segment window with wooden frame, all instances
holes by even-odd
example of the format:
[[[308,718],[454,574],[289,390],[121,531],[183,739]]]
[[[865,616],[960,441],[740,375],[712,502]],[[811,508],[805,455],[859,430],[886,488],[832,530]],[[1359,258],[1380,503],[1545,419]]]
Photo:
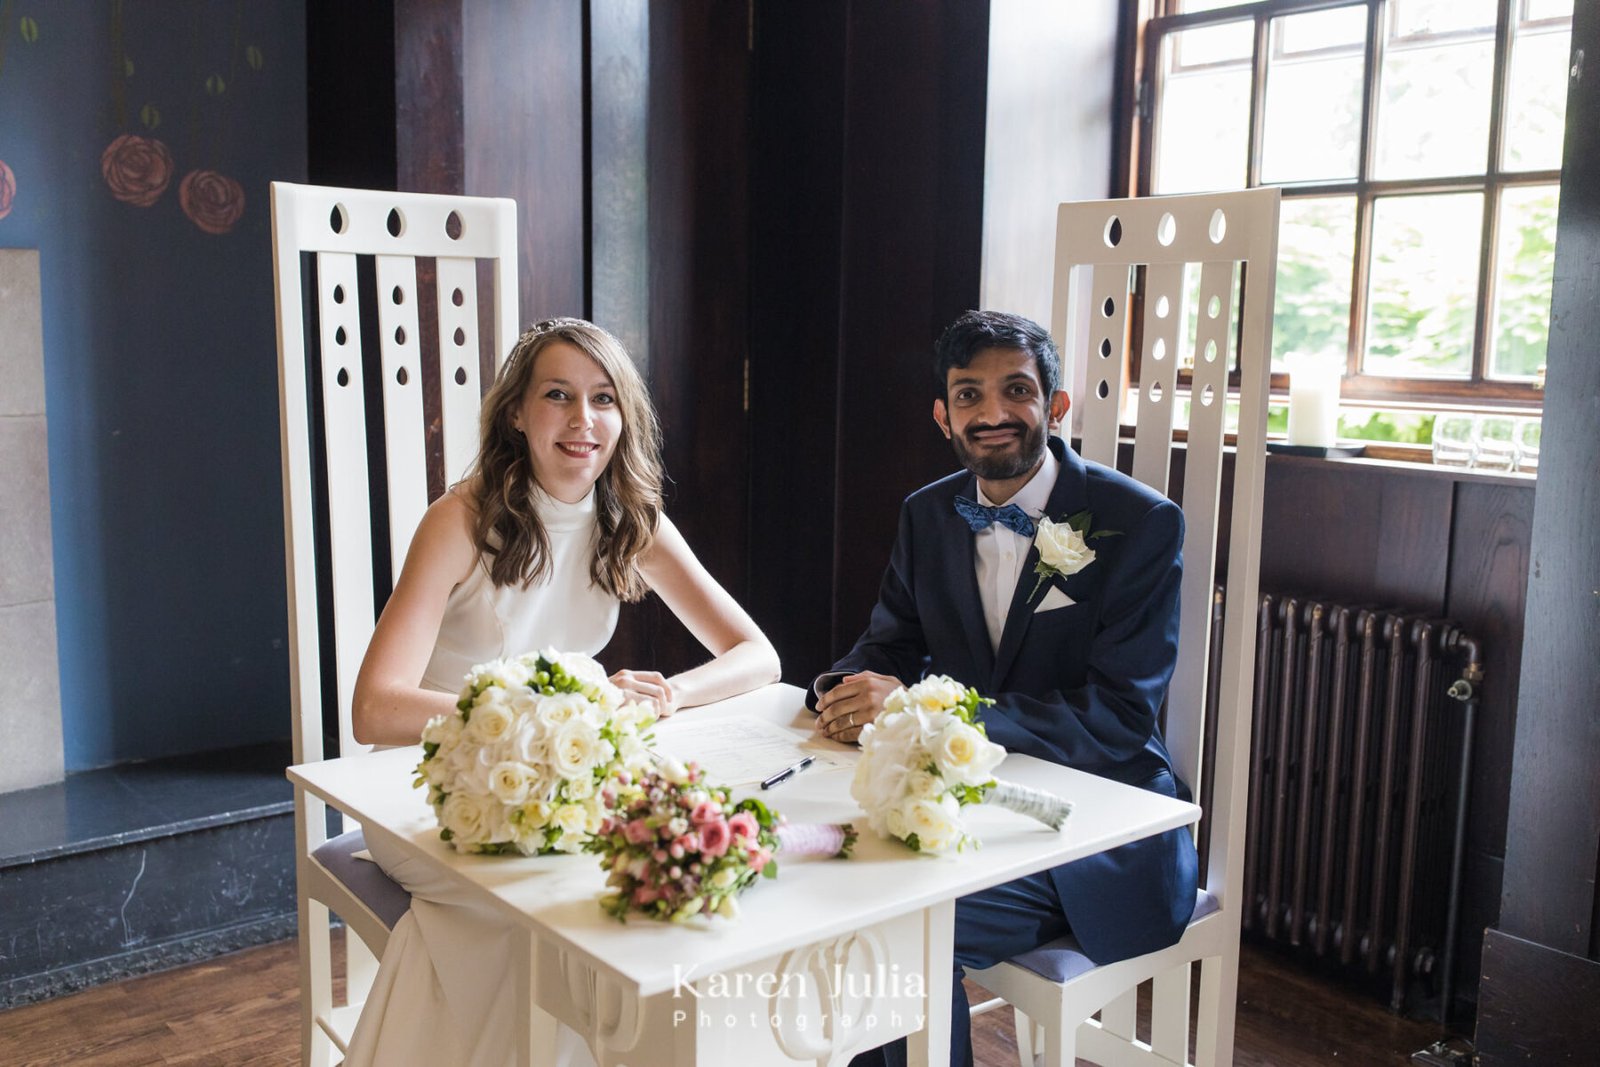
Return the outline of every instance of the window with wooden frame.
[[[1277,185],[1283,192],[1273,349],[1274,389],[1286,391],[1288,358],[1297,353],[1340,360],[1344,368],[1342,435],[1428,443],[1436,411],[1465,408],[1537,416],[1547,335],[1573,0],[1144,0],[1126,161],[1132,190],[1137,196]]]

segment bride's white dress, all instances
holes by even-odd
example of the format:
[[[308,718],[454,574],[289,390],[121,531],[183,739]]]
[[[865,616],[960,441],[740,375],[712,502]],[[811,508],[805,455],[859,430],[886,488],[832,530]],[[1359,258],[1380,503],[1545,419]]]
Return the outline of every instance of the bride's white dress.
[[[477,907],[430,863],[409,859],[379,838],[368,837],[368,849],[377,863],[412,894],[412,907],[393,930],[345,1060],[345,1067],[497,1067],[511,1063],[518,1015],[510,953],[514,944],[503,919]],[[577,505],[557,501],[536,491],[538,512],[550,539],[551,576],[525,590],[518,584],[495,588],[483,563],[450,594],[436,647],[424,675],[424,687],[454,693],[473,664],[550,647],[594,655],[609,641],[618,617],[618,601],[590,583],[590,568],[596,531],[594,492]],[[592,1058],[577,1035],[564,1026],[551,1064],[592,1064]]]

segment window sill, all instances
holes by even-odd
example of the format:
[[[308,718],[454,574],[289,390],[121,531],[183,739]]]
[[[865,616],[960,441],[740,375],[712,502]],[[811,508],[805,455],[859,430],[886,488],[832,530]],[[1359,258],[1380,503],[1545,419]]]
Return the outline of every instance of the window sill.
[[[1378,455],[1369,443],[1366,455],[1358,457],[1321,457],[1288,455],[1279,453],[1269,453],[1268,464],[1333,464],[1417,477],[1444,478],[1454,481],[1478,484],[1494,484],[1532,488],[1536,481],[1536,474],[1511,471],[1499,471],[1436,465],[1429,461],[1427,450],[1413,449],[1421,458],[1395,458],[1388,453],[1400,450],[1382,449]]]
[[[1312,464],[1331,464],[1416,477],[1441,478],[1459,482],[1486,485],[1493,484],[1532,488],[1536,481],[1536,474],[1516,471],[1485,470],[1432,464],[1430,450],[1414,446],[1347,440],[1344,444],[1365,444],[1367,449],[1363,456],[1308,456],[1268,452],[1269,465],[1287,464],[1293,466]],[[1118,464],[1121,468],[1134,447],[1135,439],[1131,427],[1124,426],[1119,436],[1119,450],[1123,454]],[[1173,448],[1187,450],[1184,431],[1174,431]],[[1230,434],[1225,446],[1225,453],[1236,452],[1234,441]],[[1076,450],[1081,445],[1075,437],[1071,443]]]

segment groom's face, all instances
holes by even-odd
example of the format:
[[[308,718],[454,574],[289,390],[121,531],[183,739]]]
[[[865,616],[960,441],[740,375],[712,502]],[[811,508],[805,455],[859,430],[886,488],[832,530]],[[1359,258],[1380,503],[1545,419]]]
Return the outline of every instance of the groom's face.
[[[1018,478],[1031,473],[1041,460],[1048,429],[1065,414],[1068,404],[1065,392],[1047,395],[1039,378],[1036,361],[1030,354],[1018,349],[987,348],[979,352],[965,368],[951,368],[947,375],[945,399],[934,401],[934,418],[951,442],[960,462],[982,480],[997,482]]]

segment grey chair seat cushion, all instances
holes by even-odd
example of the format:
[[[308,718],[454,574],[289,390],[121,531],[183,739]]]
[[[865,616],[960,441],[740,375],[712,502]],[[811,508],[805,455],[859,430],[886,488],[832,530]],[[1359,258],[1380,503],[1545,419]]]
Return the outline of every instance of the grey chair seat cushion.
[[[1081,952],[1075,939],[1069,936],[1051,942],[1012,958],[1010,962],[1051,981],[1065,983],[1093,969],[1097,966]],[[1212,894],[1200,888],[1197,892],[1196,906],[1191,919],[1191,924],[1217,910],[1218,902]]]
[[[375,862],[353,855],[366,848],[363,832],[358,829],[340,835],[327,841],[313,852],[314,858],[359,899],[391,930],[410,907],[411,895],[402,886],[393,880]]]

